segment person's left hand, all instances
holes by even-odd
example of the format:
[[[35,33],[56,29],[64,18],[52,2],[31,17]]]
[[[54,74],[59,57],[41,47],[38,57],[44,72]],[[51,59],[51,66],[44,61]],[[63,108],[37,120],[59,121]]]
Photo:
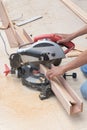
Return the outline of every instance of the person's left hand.
[[[65,70],[64,72],[64,66],[52,66],[52,68],[47,71],[46,76],[48,79],[51,79],[56,76],[60,76],[64,74]]]

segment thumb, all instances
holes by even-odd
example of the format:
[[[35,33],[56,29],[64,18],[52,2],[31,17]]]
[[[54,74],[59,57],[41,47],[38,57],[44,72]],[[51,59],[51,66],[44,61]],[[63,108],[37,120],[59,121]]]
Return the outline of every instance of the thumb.
[[[55,67],[52,63],[51,65],[51,68]]]
[[[57,41],[58,44],[66,42],[65,41],[65,39],[62,39]]]

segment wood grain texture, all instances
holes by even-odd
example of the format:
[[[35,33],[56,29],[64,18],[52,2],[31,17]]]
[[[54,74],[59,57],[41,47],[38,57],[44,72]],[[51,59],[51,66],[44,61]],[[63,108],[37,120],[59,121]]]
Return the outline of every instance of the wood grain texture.
[[[28,35],[23,29],[19,28],[15,25],[14,26],[8,15],[8,13],[3,2],[0,0],[0,15],[2,22],[2,27],[0,27],[0,29],[5,30],[7,37],[9,43],[11,48],[17,47],[24,44],[29,43],[33,40],[28,36]]]
[[[55,77],[51,80],[50,79],[51,87],[51,88],[54,93],[59,101],[60,101],[64,108],[70,116],[71,115],[84,111],[83,110],[83,104],[81,100],[78,96],[69,85],[63,77],[57,77],[59,78]],[[45,66],[41,65],[40,66],[40,72],[46,75],[47,69]]]
[[[84,11],[77,5],[70,0],[60,0],[70,9],[81,19],[87,24],[87,13]]]

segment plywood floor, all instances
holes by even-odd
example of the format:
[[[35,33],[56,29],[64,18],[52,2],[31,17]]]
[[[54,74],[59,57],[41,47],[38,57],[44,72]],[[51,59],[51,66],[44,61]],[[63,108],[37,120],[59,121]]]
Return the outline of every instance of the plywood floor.
[[[4,65],[6,62],[9,66],[9,62],[7,54],[6,56],[4,45],[2,40],[0,37],[0,130],[54,130],[52,129],[59,130],[87,130],[87,101],[84,100],[80,92],[80,86],[86,79],[81,72],[79,68],[70,72],[68,73],[75,72],[77,73],[77,79],[75,80],[70,77],[67,78],[67,80],[71,86],[73,88],[83,101],[84,105],[84,111],[81,113],[77,115],[71,116],[68,115],[62,106],[56,98],[55,96],[43,101],[42,102],[39,98],[39,92],[29,89],[21,84],[21,81],[14,76],[8,75],[6,78],[3,73],[4,69]],[[28,32],[34,36],[39,35],[45,33],[52,33],[56,32],[63,33],[69,33],[74,31],[78,29],[84,25],[84,23],[67,8],[63,5],[60,0],[52,0],[54,1],[46,0],[43,1],[39,0],[22,0],[24,1],[18,0],[4,0],[4,1],[9,12],[9,15],[11,19],[16,19],[14,18],[20,17],[21,14],[23,14],[23,19],[31,18],[35,16],[41,15],[44,17],[43,18],[28,24],[24,26],[21,28],[25,28]],[[84,36],[78,38],[73,41],[77,47],[79,43],[80,48],[81,47],[87,47],[87,41]],[[5,34],[4,31],[0,31],[2,35],[3,36],[7,46],[8,53],[11,54],[11,52],[15,52],[18,48],[12,49],[10,48]],[[63,63],[70,62],[68,61],[73,60],[73,58],[67,58],[63,60]],[[84,5],[84,0],[83,3]]]

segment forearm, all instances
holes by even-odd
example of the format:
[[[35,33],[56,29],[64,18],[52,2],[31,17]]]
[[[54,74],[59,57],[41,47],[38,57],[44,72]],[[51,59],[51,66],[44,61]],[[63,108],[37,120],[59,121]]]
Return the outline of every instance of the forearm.
[[[83,52],[78,56],[78,57],[64,66],[64,72],[66,72],[77,68],[85,64],[87,64],[87,50]]]
[[[71,39],[73,39],[77,37],[82,35],[87,34],[87,25],[86,25],[79,30],[71,34]]]

